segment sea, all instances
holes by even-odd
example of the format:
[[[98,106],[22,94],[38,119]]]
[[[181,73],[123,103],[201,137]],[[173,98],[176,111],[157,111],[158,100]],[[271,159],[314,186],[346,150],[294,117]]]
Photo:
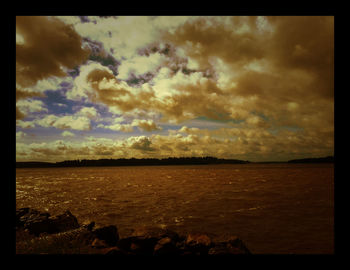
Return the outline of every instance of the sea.
[[[156,226],[173,230],[183,235],[192,232],[206,233],[214,240],[234,235],[239,237],[253,254],[334,254],[334,164],[330,163],[319,164],[259,163],[245,164],[147,166],[40,168],[16,168],[16,208],[29,207],[42,211],[48,211],[51,215],[60,214],[68,210],[82,223],[93,221],[99,226],[116,225],[121,238],[126,237],[138,226]]]

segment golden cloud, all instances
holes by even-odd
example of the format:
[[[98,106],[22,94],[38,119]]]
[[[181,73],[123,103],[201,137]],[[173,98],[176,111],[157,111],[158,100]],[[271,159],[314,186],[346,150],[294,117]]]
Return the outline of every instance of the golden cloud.
[[[148,131],[161,130],[161,128],[157,126],[157,124],[152,120],[146,120],[134,119],[131,125],[133,126],[137,126],[142,130]]]
[[[156,122],[161,121],[175,123],[202,117],[226,124],[225,128],[211,129],[186,127],[170,132],[168,136],[154,135],[147,137],[132,137],[128,140],[106,141],[98,152],[96,144],[76,145],[65,150],[73,154],[80,151],[91,157],[111,153],[116,157],[174,156],[209,155],[228,158],[251,157],[258,155],[273,159],[282,158],[285,153],[323,155],[332,151],[334,130],[334,17],[321,16],[280,17],[201,17],[181,20],[170,28],[159,32],[160,37],[157,49],[146,56],[135,56],[136,44],[128,52],[128,57],[120,62],[121,76],[115,76],[111,70],[97,63],[90,62],[80,67],[80,74],[74,79],[74,87],[67,92],[67,97],[74,100],[87,99],[92,102],[105,104],[112,113],[121,114],[129,120],[129,124],[123,124],[119,121],[106,126],[101,124],[97,126],[122,131],[132,131],[135,125],[146,131],[153,131],[159,129]],[[151,61],[152,78],[142,85],[132,86],[124,81],[133,69],[138,75],[146,71],[146,60]],[[160,49],[165,43],[172,51],[160,57]],[[151,38],[142,37],[141,47],[156,42]],[[147,33],[151,33],[150,20],[142,18]],[[57,125],[57,119],[45,118],[47,126]],[[95,112],[86,110],[81,112],[81,116],[94,117]],[[24,43],[17,46],[28,46],[26,36],[23,36]],[[18,97],[32,94],[23,92],[18,93]],[[80,26],[89,32],[88,24]],[[136,18],[130,18],[131,23],[139,20]],[[116,30],[113,34],[113,40],[117,39]],[[96,37],[101,34],[94,29]],[[138,68],[134,63],[143,63]],[[52,68],[53,74],[59,72]],[[123,29],[120,34],[127,34]],[[108,47],[112,45],[110,38]],[[128,118],[136,118],[133,122]],[[138,120],[143,118],[152,120]],[[25,122],[18,122],[24,126]]]
[[[176,132],[166,135],[154,134],[150,136],[134,136],[124,139],[113,139],[89,137],[84,140],[66,141],[52,141],[52,142],[24,144],[18,141],[16,145],[16,150],[17,160],[45,160],[58,161],[66,159],[96,159],[103,158],[107,155],[111,158],[139,158],[150,157],[159,158],[172,156],[176,157],[189,156],[215,156],[221,158],[233,158],[248,159],[255,161],[267,159],[274,160],[285,159],[285,154],[296,156],[294,157],[302,156],[306,153],[315,156],[327,155],[332,147],[334,147],[332,137],[329,130],[323,131],[323,136],[307,131],[299,131],[281,130],[274,134],[263,128],[246,127],[238,128],[223,128],[214,130],[202,129],[187,129],[183,127],[179,132],[184,132],[188,134],[184,135]]]
[[[71,69],[79,65],[87,59],[89,52],[87,49],[82,48],[82,39],[71,26],[65,24],[57,18],[40,16],[16,16],[16,36],[22,37],[16,45],[16,82],[18,86],[16,89],[16,100],[29,97],[41,95],[30,91],[25,91],[21,88],[33,87],[39,81],[53,76],[62,77],[66,76],[65,68]],[[25,115],[16,108],[16,119],[24,118]]]
[[[16,33],[19,33],[23,38],[24,42],[16,45],[16,79],[17,83],[24,87],[35,85],[37,81],[52,76],[56,76],[61,77],[67,75],[61,68],[73,68],[81,64],[89,56],[89,51],[82,48],[82,39],[71,26],[65,24],[61,21],[54,17],[34,16],[16,16]]]

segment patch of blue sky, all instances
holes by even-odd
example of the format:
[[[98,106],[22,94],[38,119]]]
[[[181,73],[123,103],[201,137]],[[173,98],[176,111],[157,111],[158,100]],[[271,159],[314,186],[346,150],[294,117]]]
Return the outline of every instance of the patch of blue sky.
[[[66,89],[62,88],[63,89],[55,90],[49,90],[45,91],[45,97],[41,97],[37,98],[37,99],[42,101],[46,106],[48,110],[48,114],[60,115],[65,114],[70,114],[74,113],[73,110],[73,106],[76,105],[76,101],[68,100],[65,95]]]

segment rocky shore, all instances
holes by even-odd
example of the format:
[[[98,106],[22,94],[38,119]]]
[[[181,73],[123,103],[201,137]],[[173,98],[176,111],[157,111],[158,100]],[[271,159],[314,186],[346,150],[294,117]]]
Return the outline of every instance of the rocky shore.
[[[94,254],[117,255],[148,255],[152,256],[169,255],[230,255],[251,254],[241,239],[235,236],[228,237],[223,241],[214,241],[207,234],[199,233],[190,233],[186,235],[180,235],[174,231],[158,227],[139,227],[135,228],[130,236],[120,238],[117,227],[113,225],[98,227],[94,221],[84,224],[79,224],[77,218],[68,210],[61,215],[52,216],[47,212],[41,212],[37,210],[28,208],[21,208],[16,211],[16,254]]]

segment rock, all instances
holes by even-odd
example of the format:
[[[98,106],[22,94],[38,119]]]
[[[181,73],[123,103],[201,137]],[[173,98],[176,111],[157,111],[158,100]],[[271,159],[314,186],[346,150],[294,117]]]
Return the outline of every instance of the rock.
[[[227,243],[223,242],[225,243],[215,243],[213,247],[209,249],[208,254],[209,255],[230,255],[231,253],[230,249],[227,247]]]
[[[140,240],[142,241],[138,240],[140,241],[132,242],[130,246],[130,251],[134,254],[145,254],[150,255],[152,251],[152,244],[151,244],[145,240],[144,241]]]
[[[63,214],[52,217],[50,217],[49,222],[49,233],[55,233],[62,232],[79,228],[80,226],[78,222],[76,217],[68,210],[63,213]]]
[[[154,248],[153,255],[177,255],[179,252],[175,242],[169,237],[165,237],[165,238],[160,239],[157,243]]]
[[[179,235],[175,232],[168,229],[166,229],[154,226],[140,226],[133,230],[132,236],[137,237],[141,237],[146,239],[151,238],[155,238],[159,240],[162,238],[167,237],[168,237],[174,241],[178,241],[179,237]]]
[[[22,208],[16,211],[16,227],[18,228],[22,227],[28,230],[28,232],[37,236],[43,233],[57,233],[78,228],[80,227],[77,220],[75,216],[74,216],[67,210],[64,214],[51,217],[49,213],[45,212],[41,212],[37,210],[28,208]]]
[[[235,247],[232,247],[229,243],[225,242],[221,242],[219,243],[215,243],[213,247],[209,249],[208,254],[209,255],[234,255],[243,254],[247,254],[245,251]]]
[[[42,213],[34,209],[26,208],[22,208],[18,210],[16,210],[16,221],[17,219],[16,225],[19,227],[25,227],[25,224],[28,223],[44,218],[44,219],[50,215],[49,213]]]
[[[135,254],[144,254],[151,255],[154,253],[154,249],[158,242],[159,241],[164,238],[169,238],[174,245],[175,246],[176,241],[179,239],[179,235],[177,233],[170,230],[157,227],[145,226],[135,228],[131,236],[120,240],[118,243],[118,246],[127,251],[129,251]],[[169,248],[169,245],[164,245],[164,249]]]
[[[57,246],[57,243],[61,243],[63,247],[72,245],[75,246],[80,245],[84,247],[95,248],[94,252],[98,254],[115,255],[213,255],[223,255],[252,254],[240,238],[236,236],[225,237],[214,241],[206,234],[200,233],[192,233],[180,236],[176,232],[166,229],[154,226],[146,226],[138,227],[132,232],[131,236],[120,239],[117,227],[113,225],[103,227],[93,230],[95,222],[86,222],[80,226],[75,216],[68,210],[60,215],[52,216],[48,213],[29,208],[21,208],[16,211],[16,247],[22,243],[25,248],[27,244],[33,247],[40,247],[44,246],[53,247]],[[27,248],[24,249],[28,252]]]
[[[228,246],[231,250],[231,252],[238,252],[234,254],[251,254],[251,253],[247,247],[245,245],[241,239],[240,239],[236,236],[232,236],[228,238],[227,243],[228,241]]]
[[[232,255],[247,254],[251,254],[250,252],[241,239],[240,239],[236,236],[230,236],[224,239],[220,239],[222,241],[213,243],[213,247],[209,250],[208,254],[211,255]]]
[[[185,247],[184,252],[190,251],[191,253],[201,255],[207,255],[209,250],[210,249],[212,245],[212,241],[208,235],[199,233],[191,233],[190,235],[189,233],[185,241]]]
[[[106,241],[96,238],[95,238],[92,243],[91,246],[91,247],[100,249],[105,248],[109,247],[108,246],[108,243],[107,245]]]
[[[136,237],[127,237],[125,238],[121,238],[117,243],[117,247],[125,251],[129,251],[131,246],[132,242],[134,242],[134,238]]]
[[[103,253],[105,255],[127,255],[129,254],[125,252],[117,247],[109,247],[111,248],[106,248]]]
[[[202,234],[197,233],[193,234],[189,234],[186,239],[186,245],[199,245],[210,246],[212,242],[209,236],[205,234]]]
[[[136,228],[135,228],[131,235],[131,236],[124,238],[119,240],[117,246],[123,250],[127,252],[131,252],[133,254],[140,254],[153,255],[154,251],[154,247],[157,245],[158,241],[164,238],[169,238],[175,244],[179,237],[177,233],[170,230],[158,227],[152,226],[141,226]]]
[[[103,240],[110,246],[116,246],[117,243],[119,239],[119,236],[117,227],[113,225],[109,225],[111,226],[107,226],[100,228],[96,229],[93,231],[92,232],[96,237],[97,238]]]
[[[23,227],[26,231],[27,229],[30,234],[33,234],[37,236],[41,233],[50,231],[49,230],[50,222],[49,223],[49,218],[50,214],[48,213],[41,212],[34,209],[21,209],[23,210],[18,212],[18,220],[17,224],[19,227]]]
[[[24,215],[28,214],[29,210],[29,208],[21,208],[17,210],[16,211],[16,226],[17,228],[22,227],[23,227],[24,223],[23,219],[21,219]]]
[[[87,224],[84,224],[84,227],[86,227],[88,231],[92,231],[93,227],[95,226],[95,222],[93,221]]]

